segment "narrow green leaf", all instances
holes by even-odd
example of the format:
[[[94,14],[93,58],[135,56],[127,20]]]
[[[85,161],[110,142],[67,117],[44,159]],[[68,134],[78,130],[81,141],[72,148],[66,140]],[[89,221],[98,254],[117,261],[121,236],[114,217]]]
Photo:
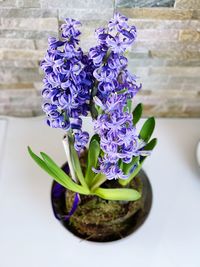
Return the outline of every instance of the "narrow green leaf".
[[[120,179],[118,180],[120,185],[124,186],[128,185],[129,182],[138,174],[142,167],[143,162],[141,163],[139,163],[133,172],[133,174],[132,172],[128,179]]]
[[[90,110],[92,117],[92,118],[96,119],[98,116],[98,111],[93,103],[90,105]]]
[[[85,179],[83,175],[82,170],[79,159],[77,152],[74,147],[74,145],[71,139],[69,143],[70,147],[70,151],[73,167],[78,179],[82,185],[83,186],[88,189],[88,187],[85,181]]]
[[[140,161],[138,165],[135,170],[131,174],[128,179],[124,180],[123,179],[119,179],[119,183],[123,186],[125,186],[138,174],[141,169],[143,165],[144,161],[148,156],[144,156],[146,157],[141,157]],[[144,150],[152,151],[153,150],[157,143],[157,139],[155,138],[151,140],[143,149]]]
[[[100,138],[98,134],[94,134],[91,139],[90,142],[90,143],[94,140],[96,140],[99,144],[100,142]]]
[[[92,170],[92,167],[96,168],[97,163],[99,154],[100,152],[100,146],[97,140],[93,139],[90,143],[88,151],[88,159],[86,172],[85,179],[86,182],[89,186],[95,174]]]
[[[78,192],[77,190],[83,189],[86,194],[90,193],[89,192],[88,188],[86,188],[77,184],[60,168],[48,155],[43,152],[41,152],[41,156],[42,156],[44,160],[47,165],[55,174],[67,187],[69,189],[73,191]]]
[[[138,174],[142,167],[145,160],[148,156],[144,157],[140,157],[140,160],[138,165],[135,169],[131,174],[128,179],[124,180],[123,179],[119,179],[119,183],[123,186],[125,186]],[[150,151],[150,150],[152,151],[156,145],[157,143],[157,138],[153,138],[143,149],[144,150]]]
[[[35,154],[33,152],[30,147],[28,147],[28,151],[32,159],[45,171],[51,176],[55,176],[55,175],[42,159],[41,159]]]
[[[94,192],[94,194],[102,198],[107,200],[126,201],[134,201],[138,200],[141,196],[141,194],[137,191],[133,189],[122,188],[122,189],[115,188],[113,189],[97,188]]]
[[[153,150],[157,143],[157,138],[153,138],[148,144],[147,143],[143,149],[144,150],[149,150],[147,151]]]
[[[143,107],[142,103],[141,103],[137,105],[132,114],[133,114],[133,125],[136,125],[140,119],[142,115]]]
[[[127,108],[128,106],[129,113],[131,113],[132,105],[132,99],[128,99],[127,104]]]
[[[55,181],[56,181],[63,186],[68,189],[72,191],[77,192],[81,194],[87,194],[89,193],[88,190],[84,190],[86,189],[79,185],[78,185],[72,181],[70,177],[63,171],[60,169],[63,173],[61,174],[56,171],[55,172],[55,168],[51,168],[51,164],[50,163],[48,164],[40,158],[35,154],[33,152],[30,147],[28,147],[28,151],[33,160],[45,171],[52,177],[53,177]],[[50,158],[49,159],[59,168]],[[47,154],[46,156],[48,157]]]
[[[127,90],[128,89],[124,89],[122,90],[117,92],[118,95],[125,93]]]
[[[93,180],[90,187],[92,192],[93,191],[94,191],[100,186],[107,180],[107,178],[104,174],[100,173],[96,174],[96,175]]]
[[[151,141],[144,146],[143,150],[148,151],[152,151],[156,145],[157,143],[157,138],[153,138]],[[144,161],[148,156],[145,156],[140,158],[140,163],[143,163]]]
[[[127,102],[126,106],[124,107],[124,111],[127,112],[127,110],[130,114],[131,113],[132,103],[132,99],[128,99]]]
[[[140,157],[138,155],[137,157],[133,157],[131,162],[127,164],[125,163],[123,163],[123,172],[126,174],[128,174],[133,166],[138,162]]]
[[[150,117],[152,118],[147,119],[142,127],[142,128],[139,135],[141,139],[145,141],[145,142],[149,142],[148,141],[150,138],[154,130],[155,126],[155,121],[154,117]]]

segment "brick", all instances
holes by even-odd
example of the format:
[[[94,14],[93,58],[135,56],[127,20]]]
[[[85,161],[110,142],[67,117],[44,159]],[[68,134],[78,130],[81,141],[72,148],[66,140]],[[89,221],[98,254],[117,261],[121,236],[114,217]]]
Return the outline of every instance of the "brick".
[[[7,90],[13,90],[13,89],[18,91],[19,90],[27,90],[32,89],[34,88],[34,84],[32,83],[10,83],[7,81],[6,83],[2,83],[1,81],[0,86],[0,91],[2,90],[6,91]]]
[[[175,0],[143,0],[116,0],[115,5],[118,7],[151,7],[173,7],[174,5]]]
[[[200,66],[200,60],[197,58],[193,58],[185,60],[177,59],[179,60],[175,59],[170,59],[164,60],[166,66],[191,66],[189,67],[194,66]]]
[[[182,92],[180,95],[180,89],[175,90],[177,91],[164,90],[166,91],[157,91],[146,95],[144,94],[140,94],[136,97],[135,102],[143,102],[144,104],[144,115],[150,116],[171,117],[195,117],[200,114],[196,112],[196,106],[198,107],[200,102],[198,98],[194,101],[194,95],[184,94],[187,92]],[[186,112],[185,106],[190,106],[191,108],[190,112]]]
[[[168,76],[183,77],[187,77],[185,78],[192,77],[198,77],[200,72],[200,67],[179,67],[175,66],[177,67],[153,67],[149,68],[149,75],[157,75],[159,76],[164,75]],[[200,82],[200,77],[198,81]]]
[[[9,8],[12,7],[16,7],[16,0],[1,0],[0,3],[0,8],[9,7]]]
[[[40,31],[24,30],[20,31],[14,30],[8,30],[0,29],[0,34],[1,38],[22,39],[46,39],[46,41],[48,37],[51,36],[57,37],[58,36],[58,32],[48,31]]]
[[[22,8],[27,8],[25,7],[32,8],[37,8],[39,7],[40,9],[40,0],[17,0],[16,5],[17,7]]]
[[[137,76],[139,77],[139,81],[142,80],[143,77],[147,77],[149,74],[149,67],[137,67],[137,68],[131,64],[129,64],[128,69]]]
[[[0,23],[0,29],[14,30],[17,31],[21,30],[38,31],[42,31],[49,32],[47,31],[56,32],[58,31],[58,22],[57,18],[10,18],[1,18]]]
[[[129,21],[130,25],[134,25],[137,27],[138,31],[142,29],[146,29],[163,30],[170,29],[174,30],[183,29],[189,29],[193,30],[195,28],[200,28],[200,21],[198,20],[172,20],[174,19],[169,20],[155,19],[157,20],[151,19],[129,19]]]
[[[147,49],[134,49],[130,54],[129,52],[129,57],[139,59],[149,58],[149,50]]]
[[[35,89],[38,90],[36,91],[40,93],[43,87],[43,83],[40,81],[38,82],[34,82],[34,84],[33,84]]]
[[[199,75],[195,76],[181,77],[180,76],[178,77],[179,76],[175,77],[171,77],[170,80],[171,83],[179,83],[186,86],[187,85],[188,87],[188,85],[190,86],[190,90],[192,90],[195,85],[200,89],[199,86],[200,82],[200,78]]]
[[[46,50],[48,45],[48,40],[46,39],[35,39],[34,42],[35,48],[38,50]]]
[[[34,41],[33,40],[21,39],[12,39],[0,38],[0,48],[11,49],[35,49]]]
[[[34,111],[35,109],[39,110],[38,100],[36,97],[36,93],[31,90],[29,90],[26,94],[26,91],[20,92],[22,91],[17,90],[17,93],[15,90],[11,90],[7,91],[8,90],[4,91],[0,91],[0,99],[5,99],[4,102],[0,103],[0,113],[5,115],[14,116],[20,116],[24,117],[25,116],[33,116],[34,114],[33,110]],[[31,98],[32,102],[30,104],[30,100]],[[29,104],[27,103],[29,100]]]
[[[188,20],[192,18],[193,17],[197,19],[198,19],[199,14],[193,12],[195,11],[191,10],[180,9],[164,8],[121,8],[117,8],[118,11],[130,18],[139,19],[152,19],[157,20],[155,19],[164,20]]]
[[[6,83],[8,80],[10,84],[11,83],[16,83],[29,82],[40,81],[41,79],[41,78],[38,72],[38,69],[30,69],[12,68],[7,68],[1,67],[0,70],[0,82],[2,83]]]
[[[0,60],[34,60],[41,60],[44,56],[45,51],[29,50],[11,50],[2,49],[1,51],[0,49]]]
[[[192,15],[192,19],[200,19],[200,9],[195,9],[194,11],[193,9]]]
[[[153,58],[167,58],[183,60],[200,59],[200,51],[185,51],[179,50],[181,51],[165,50],[150,50],[150,56]]]
[[[189,50],[187,51],[195,52],[200,50],[200,43],[196,42],[181,42],[166,40],[157,40],[155,43],[153,40],[149,41],[148,40],[144,41],[141,41],[137,40],[136,42],[131,48],[130,52],[140,50],[156,50],[161,51],[159,50],[166,51],[171,51],[173,55],[173,53],[180,52],[180,50],[185,51]]]
[[[129,62],[128,64],[131,66],[133,66],[137,68],[138,67],[149,66],[147,67],[154,66],[162,66],[166,65],[166,60],[161,59],[143,58],[142,59],[136,58],[132,58],[128,55],[127,55]]]
[[[141,42],[142,41],[154,41],[154,42],[158,41],[162,41],[166,40],[166,41],[171,40],[175,41],[178,40],[179,32],[180,31],[174,30],[157,30],[150,29],[146,30],[142,30],[138,31],[138,37],[137,41]]]
[[[0,60],[0,67],[9,68],[15,67],[16,68],[24,68],[29,69],[38,68],[39,66],[39,61],[27,60]]]
[[[71,17],[82,21],[90,19],[93,20],[108,20],[113,17],[113,9],[111,8],[106,8],[98,9],[100,8],[90,9],[86,9],[76,8],[78,9],[71,8],[68,9],[59,9],[59,19],[62,20],[66,18],[67,17]]]
[[[112,0],[86,0],[82,1],[78,0],[58,0],[54,1],[44,0],[40,0],[42,9],[43,8],[57,8],[62,9],[60,8],[67,9],[69,8],[74,9],[78,9],[76,8],[85,9],[94,9],[97,7],[100,9],[114,8],[114,1]]]
[[[44,18],[53,17],[57,17],[57,10],[55,9],[47,9],[29,8],[0,8],[0,18]],[[13,1],[14,0],[10,1],[13,2]]]
[[[8,90],[0,90],[0,97],[4,97],[5,99],[5,97],[9,98],[11,102],[14,102],[19,99],[30,97],[36,97],[36,91],[34,89],[24,90],[16,89],[18,90],[12,89]]]
[[[191,9],[200,9],[200,1],[198,0],[176,0],[175,4],[175,8]]]
[[[179,40],[182,41],[195,42],[199,42],[200,40],[200,29],[198,30],[189,30],[185,29],[187,30],[181,30],[179,36]]]
[[[199,118],[200,116],[200,104],[197,103],[196,105],[194,104],[185,106],[183,112],[183,114],[186,116],[184,117],[195,118]]]

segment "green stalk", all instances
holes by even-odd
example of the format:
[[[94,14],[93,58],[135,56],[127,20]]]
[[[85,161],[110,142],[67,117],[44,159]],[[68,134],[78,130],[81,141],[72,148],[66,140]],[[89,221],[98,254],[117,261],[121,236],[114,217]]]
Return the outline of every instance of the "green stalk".
[[[75,173],[74,168],[72,162],[70,151],[69,146],[69,136],[67,135],[65,135],[63,139],[63,144],[67,159],[67,161],[68,163],[71,176],[72,179],[77,183],[78,183]]]
[[[81,166],[79,157],[76,150],[75,151],[74,145],[73,138],[69,136],[69,149],[71,157],[73,169],[74,169],[76,176],[80,182],[82,186],[88,189],[89,189],[88,186],[85,181],[85,178],[84,178]]]
[[[100,185],[102,185],[107,179],[105,175],[101,173],[98,173],[94,178],[94,179],[91,185],[91,191],[93,191],[100,187]]]

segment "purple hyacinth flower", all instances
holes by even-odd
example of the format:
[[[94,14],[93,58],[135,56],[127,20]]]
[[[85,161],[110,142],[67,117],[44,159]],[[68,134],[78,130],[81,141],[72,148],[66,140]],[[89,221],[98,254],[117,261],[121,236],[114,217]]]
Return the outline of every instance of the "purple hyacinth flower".
[[[104,57],[105,57],[106,53],[102,47],[103,46],[97,46],[95,47],[90,49],[89,54],[89,58],[92,59],[94,65],[98,67],[99,66],[100,66],[102,62]]]
[[[128,175],[125,175],[122,170],[121,170],[117,164],[113,163],[112,163],[106,158],[102,158],[104,159],[99,159],[100,167],[99,171],[93,168],[93,171],[96,173],[102,173],[106,176],[108,180],[115,179],[127,179],[128,177]]]
[[[65,24],[63,24],[61,25],[62,37],[67,38],[72,37],[70,36],[76,37],[80,35],[80,31],[78,29],[79,26],[81,26],[81,23],[80,22],[70,18],[66,18],[65,20]]]
[[[85,147],[89,140],[89,134],[86,132],[78,132],[74,134],[75,139],[75,143],[74,146],[77,151],[81,151]]]
[[[43,107],[43,109],[47,116],[47,124],[54,128],[60,128],[66,131],[72,130],[73,131],[81,131],[82,123],[80,116],[86,116],[89,109],[90,91],[94,81],[93,73],[94,67],[93,63],[88,57],[88,55],[83,53],[81,49],[78,45],[80,32],[79,30],[80,22],[73,19],[66,19],[64,24],[61,27],[61,40],[51,37],[48,39],[48,49],[43,61],[41,62],[41,66],[45,74],[44,83],[44,87],[42,91],[42,95],[45,100]],[[76,148],[85,146],[88,140],[84,131],[82,135],[76,133]]]
[[[124,53],[128,45],[127,44],[127,43],[120,39],[119,36],[114,37],[116,38],[108,36],[106,40],[107,40],[107,43],[110,48],[114,53],[119,54]]]
[[[99,27],[101,28],[96,29],[95,32],[96,37],[101,45],[105,45],[107,44],[106,39],[108,35],[108,34],[105,28]]]
[[[55,37],[49,37],[48,40],[48,44],[50,49],[56,49],[64,44],[64,42],[56,39]]]
[[[119,13],[115,13],[113,19],[110,20],[108,26],[108,27],[111,32],[114,28],[115,29],[120,32],[122,28],[126,28],[128,27],[127,20],[128,22],[128,18],[126,16],[122,15]]]

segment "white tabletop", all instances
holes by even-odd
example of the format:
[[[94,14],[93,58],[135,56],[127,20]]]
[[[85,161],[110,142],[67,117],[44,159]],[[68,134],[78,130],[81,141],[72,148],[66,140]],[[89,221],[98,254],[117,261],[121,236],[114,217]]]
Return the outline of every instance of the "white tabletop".
[[[150,158],[146,161],[144,168],[150,178],[153,189],[153,204],[151,212],[147,220],[141,228],[128,238],[116,242],[100,244],[86,241],[81,241],[65,230],[54,217],[52,211],[50,203],[50,191],[52,180],[40,169],[36,165],[29,156],[26,150],[27,145],[31,146],[35,152],[44,151],[53,157],[57,163],[61,164],[65,161],[65,157],[61,142],[62,132],[55,129],[51,129],[44,124],[42,118],[24,119],[9,118],[6,120],[0,119],[0,145],[1,151],[0,164],[1,168],[0,177],[0,266],[5,267],[64,267],[68,266],[73,267],[105,267],[109,266],[118,267],[126,266],[155,267],[200,267],[200,170],[196,164],[195,153],[196,144],[200,138],[200,119],[157,119],[157,126],[155,135],[159,140],[158,145]],[[86,127],[91,127],[90,121],[86,120]]]

